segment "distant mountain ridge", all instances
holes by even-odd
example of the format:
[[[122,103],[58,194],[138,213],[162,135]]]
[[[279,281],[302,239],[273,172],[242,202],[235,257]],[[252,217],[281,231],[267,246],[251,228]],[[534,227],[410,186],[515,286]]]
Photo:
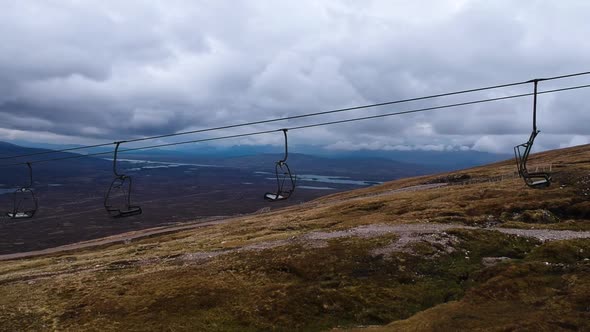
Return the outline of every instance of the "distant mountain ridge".
[[[425,150],[368,150],[346,151],[326,149],[320,146],[294,145],[290,147],[291,152],[327,158],[348,158],[355,159],[380,158],[407,163],[433,166],[438,170],[452,170],[488,164],[513,157],[509,150],[506,154],[493,153],[471,150],[451,150],[447,151]],[[269,145],[221,147],[203,144],[179,146],[176,150],[155,149],[135,152],[127,155],[137,155],[140,159],[145,157],[154,158],[181,158],[185,160],[191,157],[224,158],[228,158],[279,153],[283,148]],[[66,144],[32,143],[23,142],[21,147],[28,149],[52,149],[57,150],[78,147],[80,145]],[[107,147],[91,150],[95,152],[111,151],[112,147]],[[9,144],[16,147],[20,145]]]
[[[295,173],[327,174],[337,176],[355,176],[369,180],[386,180],[432,173],[438,170],[434,167],[401,162],[387,159],[370,157],[366,158],[328,158],[311,155],[295,153],[289,155],[288,164]],[[275,162],[284,156],[280,154],[261,154],[257,155],[211,160],[209,161],[213,163],[220,163],[225,166],[230,166],[243,168],[264,169],[269,169],[273,167]]]
[[[510,156],[471,151],[365,151],[341,153],[311,149],[309,153],[290,153],[288,162],[295,173],[319,174],[337,176],[356,176],[363,179],[379,181],[390,180],[451,170],[493,162],[509,158]],[[274,162],[282,158],[282,153],[270,153],[277,151],[277,147],[268,147],[262,146],[245,148],[235,147],[222,150],[205,149],[196,154],[188,153],[190,149],[176,151],[155,149],[121,154],[120,158],[129,159],[187,163],[210,164],[228,167],[274,171]],[[76,158],[52,162],[33,164],[36,178],[49,179],[57,177],[90,174],[100,171],[108,172],[111,166],[109,159],[111,155],[107,154],[99,157]],[[5,157],[51,151],[50,149],[26,147],[0,141],[0,157]],[[14,159],[4,159],[1,163],[10,164],[16,162],[34,161],[56,158],[76,156],[78,151],[61,152]],[[6,168],[0,175],[1,183],[10,182],[16,175],[19,179],[26,175],[26,170],[20,166]],[[295,151],[306,151],[299,148]]]

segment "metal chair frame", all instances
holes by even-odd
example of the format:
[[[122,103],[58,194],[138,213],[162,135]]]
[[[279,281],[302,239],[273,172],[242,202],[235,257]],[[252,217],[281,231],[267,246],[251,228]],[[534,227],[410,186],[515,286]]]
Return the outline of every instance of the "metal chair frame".
[[[29,184],[16,190],[13,195],[13,210],[6,213],[7,216],[12,219],[28,219],[34,217],[38,210],[38,201],[36,196],[32,188],[33,184],[33,179],[32,166],[30,162],[26,162],[29,170]],[[28,198],[32,202],[32,206],[27,209],[23,209],[22,205]]]
[[[537,92],[538,82],[544,79],[536,79],[531,81],[534,85],[533,112],[533,130],[527,142],[514,147],[515,158],[519,175],[524,181],[526,185],[532,188],[539,189],[550,187],[551,182],[551,174],[544,172],[529,172],[527,168],[527,162],[535,139],[540,132],[537,128],[536,121],[537,99]]]
[[[119,145],[124,142],[115,142],[115,147],[113,163],[113,168],[114,178],[105,196],[104,202],[104,206],[110,217],[116,218],[120,218],[134,216],[142,214],[142,210],[140,206],[131,204],[132,182],[132,177],[117,172],[117,161]],[[120,189],[123,191],[125,198],[125,202],[123,208],[115,207],[109,204],[109,200],[114,189]],[[126,186],[128,190],[125,190]]]
[[[288,142],[287,133],[288,129],[281,129],[284,135],[285,146],[285,150],[284,157],[280,160],[275,163],[275,172],[277,183],[277,192],[268,192],[264,194],[264,199],[268,201],[273,202],[285,200],[289,198],[293,193],[295,189],[296,185],[296,177],[293,176],[289,167],[287,163],[288,155]],[[284,188],[286,184],[288,187]]]

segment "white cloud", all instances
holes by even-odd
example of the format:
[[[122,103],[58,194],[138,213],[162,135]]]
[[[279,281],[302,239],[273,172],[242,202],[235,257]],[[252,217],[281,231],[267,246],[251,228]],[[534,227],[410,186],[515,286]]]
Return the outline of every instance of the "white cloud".
[[[560,144],[560,147],[563,148],[575,146],[580,145],[590,144],[590,139],[588,136],[584,136],[575,135],[569,142]]]
[[[136,1],[37,1],[7,2],[0,13],[0,38],[3,42],[0,57],[0,120],[0,139],[12,139],[17,131],[20,139],[36,140],[43,136],[69,143],[150,135],[278,117],[436,93],[586,70],[590,47],[587,41],[589,3],[585,1],[547,2],[537,6],[534,2],[436,0],[416,2],[376,0],[353,2],[344,0],[281,2],[253,1],[168,1],[164,3]],[[290,133],[297,142],[341,149],[471,149],[509,153],[514,145],[526,140],[531,129],[530,98],[495,103],[311,129]],[[539,96],[539,126],[542,131],[537,148],[552,148],[580,143],[589,136],[586,92],[582,90]],[[329,116],[245,129],[251,131],[412,109],[531,91],[530,85],[457,97],[343,113]],[[541,83],[541,89],[589,83],[590,77]],[[270,134],[220,144],[276,144]]]

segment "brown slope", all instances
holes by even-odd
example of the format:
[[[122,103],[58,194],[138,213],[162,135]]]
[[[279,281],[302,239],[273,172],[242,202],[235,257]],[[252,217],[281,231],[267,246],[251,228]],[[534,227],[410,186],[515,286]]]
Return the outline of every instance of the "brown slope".
[[[588,280],[587,261],[590,245],[587,239],[548,241],[576,237],[588,237],[587,233],[565,233],[556,229],[588,230],[586,180],[590,165],[590,147],[583,146],[540,154],[531,161],[531,165],[552,163],[556,183],[546,191],[527,190],[519,179],[512,177],[514,166],[510,161],[447,174],[401,180],[370,188],[329,196],[312,202],[267,213],[231,219],[222,224],[137,240],[112,246],[0,263],[0,330],[86,329],[115,330],[316,330],[372,324],[385,324],[418,315],[416,319],[398,322],[409,328],[444,330],[448,327],[485,328],[493,321],[511,327],[517,317],[508,314],[516,307],[523,307],[522,317],[544,328],[555,324],[583,329],[585,305],[590,305],[584,295],[585,283],[571,280]],[[471,303],[469,319],[461,326],[459,320],[436,320],[438,309],[467,310],[465,303]],[[486,319],[484,299],[498,299],[499,307]],[[490,257],[508,257],[495,267],[485,267]],[[558,308],[556,316],[544,315],[550,308]],[[510,234],[478,228],[492,226]],[[451,185],[458,179],[468,179],[470,183]],[[550,229],[544,233],[537,232],[538,228]],[[503,322],[494,317],[507,316]]]

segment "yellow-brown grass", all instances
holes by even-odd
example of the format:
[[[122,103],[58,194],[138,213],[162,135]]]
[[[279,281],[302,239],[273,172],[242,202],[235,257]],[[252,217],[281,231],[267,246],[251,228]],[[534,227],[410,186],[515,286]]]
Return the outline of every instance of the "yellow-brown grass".
[[[555,183],[546,190],[527,189],[520,179],[510,177],[515,168],[513,160],[456,172],[400,180],[364,189],[327,196],[311,202],[263,214],[243,216],[212,226],[134,241],[130,243],[0,263],[0,330],[237,330],[315,330],[378,324],[389,330],[419,330],[478,329],[497,326],[501,329],[519,328],[532,330],[554,326],[565,328],[583,328],[590,308],[589,289],[588,240],[575,240],[547,243],[485,230],[459,230],[446,232],[443,238],[455,241],[448,253],[435,242],[419,241],[405,250],[383,255],[374,253],[396,242],[397,235],[388,233],[370,237],[342,236],[320,242],[293,241],[313,232],[343,231],[364,225],[417,223],[450,223],[456,225],[589,230],[590,206],[588,202],[590,161],[590,146],[582,146],[535,155],[529,164],[552,164]],[[470,178],[474,183],[411,191],[399,189],[459,178]],[[493,267],[484,267],[481,258],[505,256],[513,260]],[[504,181],[484,182],[502,175]]]

